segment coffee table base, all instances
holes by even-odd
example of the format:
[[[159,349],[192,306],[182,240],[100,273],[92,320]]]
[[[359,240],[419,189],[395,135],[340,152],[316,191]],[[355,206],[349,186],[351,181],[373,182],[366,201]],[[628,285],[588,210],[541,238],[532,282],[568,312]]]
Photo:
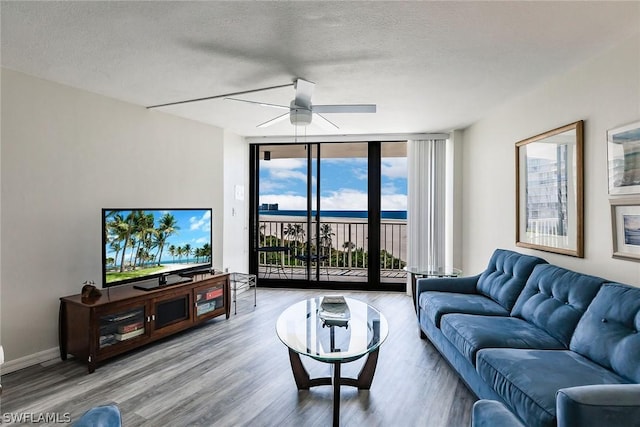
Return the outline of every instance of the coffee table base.
[[[344,385],[356,387],[360,390],[369,390],[371,386],[377,363],[379,349],[376,349],[368,354],[365,362],[357,378],[345,378],[341,377],[341,366],[342,362],[331,362],[334,366],[333,378],[327,377],[311,378],[302,363],[299,354],[289,348],[289,357],[294,377],[298,390],[307,390],[311,387],[326,385],[333,385],[334,390],[333,403],[333,427],[339,426],[340,398],[340,386]]]

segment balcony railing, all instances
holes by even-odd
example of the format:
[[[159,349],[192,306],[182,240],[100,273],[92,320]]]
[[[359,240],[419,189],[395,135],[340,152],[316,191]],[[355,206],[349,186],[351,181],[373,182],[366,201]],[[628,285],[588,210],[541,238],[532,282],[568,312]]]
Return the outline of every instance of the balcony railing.
[[[319,239],[316,240],[316,222],[311,223],[311,254],[319,255],[322,269],[329,269],[326,275],[331,275],[331,269],[366,270],[368,266],[368,241],[369,231],[366,219],[352,219],[348,222],[338,221],[320,221]],[[307,253],[309,231],[306,222],[297,222],[289,220],[261,220],[259,224],[260,230],[259,248],[278,247],[283,249],[279,251],[259,251],[259,265],[263,267],[277,265],[291,269],[306,266],[304,257]],[[380,265],[382,274],[389,273],[394,277],[404,276],[403,268],[406,264],[406,221],[398,220],[382,221],[380,225]]]

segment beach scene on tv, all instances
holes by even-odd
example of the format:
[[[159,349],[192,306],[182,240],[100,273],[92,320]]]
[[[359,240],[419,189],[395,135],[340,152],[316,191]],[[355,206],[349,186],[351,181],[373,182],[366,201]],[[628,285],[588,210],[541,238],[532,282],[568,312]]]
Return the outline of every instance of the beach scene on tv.
[[[104,210],[105,256],[104,263],[106,284],[122,281],[128,281],[175,271],[210,266],[212,257],[211,236],[211,209],[178,209],[174,210]]]

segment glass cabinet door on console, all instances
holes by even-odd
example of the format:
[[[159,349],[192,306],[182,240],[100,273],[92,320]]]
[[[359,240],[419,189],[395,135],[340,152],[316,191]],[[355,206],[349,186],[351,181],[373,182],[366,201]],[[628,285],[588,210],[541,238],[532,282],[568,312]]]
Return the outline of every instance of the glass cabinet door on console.
[[[225,295],[224,286],[225,282],[219,282],[200,287],[195,289],[195,315],[196,319],[206,318],[217,311],[224,310],[225,308],[225,301],[224,299]]]
[[[120,308],[117,312],[101,314],[98,321],[99,327],[98,342],[97,349],[103,350],[111,346],[120,344],[141,336],[148,335],[148,331],[146,325],[145,304],[139,306],[124,308]]]

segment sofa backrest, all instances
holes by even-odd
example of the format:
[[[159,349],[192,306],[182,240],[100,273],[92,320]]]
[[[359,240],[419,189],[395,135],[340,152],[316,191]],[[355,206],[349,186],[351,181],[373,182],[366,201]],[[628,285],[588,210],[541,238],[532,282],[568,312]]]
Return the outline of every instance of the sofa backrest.
[[[578,322],[585,312],[605,280],[600,278],[575,272],[554,265],[547,264],[543,265],[536,265],[524,288],[515,303],[510,315],[522,318],[542,329],[561,342],[568,348],[573,333]]]
[[[579,322],[570,343],[570,349],[615,372],[633,382],[640,383],[640,288],[633,287],[617,283],[607,283],[603,285]]]
[[[477,291],[482,294],[492,299],[506,309],[510,311],[518,296],[522,290],[535,265],[548,263],[543,259],[533,256],[525,255],[512,251],[501,249],[496,249],[493,254],[490,260],[487,268],[480,276],[477,283]]]

